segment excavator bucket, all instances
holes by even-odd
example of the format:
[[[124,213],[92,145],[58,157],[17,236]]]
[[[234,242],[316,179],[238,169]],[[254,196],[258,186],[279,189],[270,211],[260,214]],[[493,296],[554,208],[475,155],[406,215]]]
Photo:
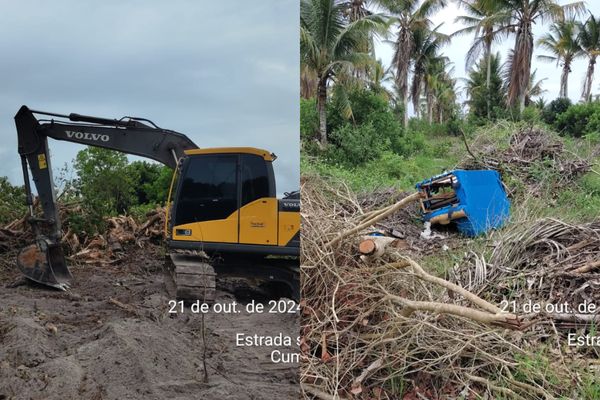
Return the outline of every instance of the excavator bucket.
[[[37,243],[21,249],[17,257],[17,265],[21,272],[29,279],[41,284],[63,290],[68,289],[72,276],[66,264],[64,254],[61,246],[56,244],[49,244],[42,240]]]

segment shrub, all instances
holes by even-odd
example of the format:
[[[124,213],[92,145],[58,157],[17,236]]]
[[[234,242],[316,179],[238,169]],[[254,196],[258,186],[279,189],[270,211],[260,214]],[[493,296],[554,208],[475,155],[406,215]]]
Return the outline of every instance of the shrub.
[[[567,110],[557,116],[554,127],[561,133],[576,137],[581,137],[588,133],[591,133],[597,131],[598,124],[600,121],[600,103],[596,102],[584,103],[570,106]]]
[[[558,115],[566,111],[572,104],[569,98],[557,98],[551,102],[546,106],[542,112],[542,118],[547,124],[552,125],[556,120]]]
[[[600,112],[594,112],[589,118],[586,126],[585,133],[585,137],[594,143],[600,142]]]
[[[533,105],[532,105],[525,107],[525,108],[521,114],[521,120],[529,124],[536,125],[534,124],[539,124],[541,121],[541,113],[540,109]]]
[[[306,141],[310,141],[315,138],[318,131],[319,123],[318,114],[316,106],[316,101],[314,98],[306,99],[300,98],[300,131],[301,139]]]
[[[396,118],[387,100],[381,96],[367,89],[357,88],[346,93],[347,99],[334,96],[328,107],[328,133],[330,145],[325,152],[326,159],[330,163],[337,163],[350,167],[363,164],[380,156],[382,152],[399,147],[398,142],[401,138],[402,130],[400,123]],[[305,140],[303,149],[310,154],[319,154],[318,149]],[[351,104],[353,116],[349,119],[344,116],[344,111],[347,104],[346,99]]]
[[[332,145],[327,149],[327,158],[331,161],[349,166],[359,165],[376,158],[385,150],[391,147],[390,139],[383,133],[375,129],[371,122],[358,126],[347,124],[342,126],[330,134],[330,140]]]
[[[422,132],[417,131],[413,132],[410,131],[393,141],[392,150],[399,155],[407,156],[411,156],[418,152],[422,151],[426,148],[427,144],[427,140],[425,136]]]
[[[3,225],[23,216],[26,211],[24,186],[14,186],[9,182],[7,177],[0,177],[0,224]]]
[[[338,97],[334,97],[328,107],[328,132],[332,132],[346,124],[351,123],[355,125],[361,125],[371,123],[376,131],[389,137],[400,134],[402,129],[399,121],[395,116],[387,100],[381,96],[367,89],[361,88],[349,91],[347,97],[352,109],[352,116],[350,120],[344,116],[344,101]]]

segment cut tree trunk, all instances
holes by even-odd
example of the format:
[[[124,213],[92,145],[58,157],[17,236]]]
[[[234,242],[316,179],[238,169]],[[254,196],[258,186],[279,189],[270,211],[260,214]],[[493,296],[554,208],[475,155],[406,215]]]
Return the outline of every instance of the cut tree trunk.
[[[359,245],[359,251],[362,255],[367,256],[371,259],[377,259],[383,255],[388,247],[395,249],[406,249],[410,247],[405,240],[384,236],[364,236]]]

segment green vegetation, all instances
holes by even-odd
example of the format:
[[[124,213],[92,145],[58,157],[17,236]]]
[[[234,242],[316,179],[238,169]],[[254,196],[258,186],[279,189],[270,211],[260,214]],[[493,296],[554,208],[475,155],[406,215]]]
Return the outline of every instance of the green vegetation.
[[[555,129],[564,134],[576,137],[580,137],[594,134],[600,132],[600,102],[591,102],[589,103],[585,103],[572,105],[562,113],[558,114],[553,125]]]
[[[94,219],[102,220],[102,216],[114,213],[123,213],[134,203],[134,189],[132,176],[127,173],[127,158],[125,154],[94,147],[90,147],[79,152],[75,158],[74,167],[78,177],[73,185],[82,196],[84,207]]]
[[[501,118],[506,117],[506,109],[503,105],[505,94],[501,73],[500,56],[497,54],[492,56],[488,59],[482,58],[475,68],[470,70],[466,84],[467,93],[469,98],[468,103],[470,111],[469,116],[470,120],[477,124],[481,124]],[[488,62],[491,64],[488,69]]]
[[[326,108],[328,85],[333,78],[344,79],[345,70],[349,67],[363,67],[370,61],[369,54],[365,52],[365,43],[369,41],[369,34],[374,30],[384,27],[384,21],[377,15],[367,15],[353,14],[356,20],[345,18],[346,6],[335,1],[311,0],[302,0],[300,13],[301,25],[300,39],[302,62],[309,74],[314,78],[316,97],[316,101],[319,117],[319,140],[322,145],[327,145],[326,120],[327,113]],[[337,85],[338,93],[343,96],[343,85]],[[350,116],[349,106],[345,106],[345,115]]]
[[[6,177],[0,177],[0,225],[3,225],[23,216],[26,210],[25,201],[25,193],[24,188],[11,185]]]
[[[172,172],[169,168],[156,164],[143,161],[136,161],[129,163],[125,154],[100,148],[90,147],[79,151],[74,162],[74,167],[77,177],[71,184],[75,190],[76,195],[65,201],[81,200],[84,211],[84,215],[72,215],[73,220],[69,222],[86,231],[103,230],[104,216],[123,214],[130,214],[138,218],[143,218],[146,212],[160,205],[164,205],[167,199]]]
[[[571,108],[572,102],[567,98],[561,98],[559,97],[551,102],[543,108],[542,114],[542,118],[544,122],[550,125],[554,124],[558,116],[566,111],[570,106]]]
[[[59,203],[77,205],[81,205],[83,213],[69,213],[66,223],[75,231],[92,233],[105,230],[105,217],[123,214],[128,214],[139,220],[144,219],[147,212],[166,203],[173,170],[161,165],[142,161],[136,161],[129,163],[125,154],[100,148],[90,147],[78,152],[73,164],[74,172],[65,167],[60,173]],[[0,177],[0,225],[4,225],[16,219],[23,217],[26,211],[24,187],[12,185],[6,177]],[[73,174],[75,178],[68,178]]]
[[[127,172],[133,181],[134,201],[134,205],[148,205],[152,206],[165,204],[167,200],[169,188],[173,173],[173,170],[163,165],[152,163],[145,161],[134,161],[127,166]]]

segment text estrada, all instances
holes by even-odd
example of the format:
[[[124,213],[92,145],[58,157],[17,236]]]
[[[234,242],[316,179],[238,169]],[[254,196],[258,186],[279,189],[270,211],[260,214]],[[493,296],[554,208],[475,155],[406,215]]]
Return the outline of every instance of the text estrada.
[[[292,337],[279,333],[278,335],[270,336],[263,336],[255,334],[253,335],[248,335],[244,333],[236,333],[236,345],[241,347],[246,346],[264,346],[268,347],[277,346],[277,347],[282,346],[290,347],[294,345],[299,346],[300,344],[300,337],[297,337],[294,344]]]
[[[600,346],[600,336],[593,336],[588,334],[586,335],[578,335],[574,333],[570,333],[568,336],[568,346]]]

